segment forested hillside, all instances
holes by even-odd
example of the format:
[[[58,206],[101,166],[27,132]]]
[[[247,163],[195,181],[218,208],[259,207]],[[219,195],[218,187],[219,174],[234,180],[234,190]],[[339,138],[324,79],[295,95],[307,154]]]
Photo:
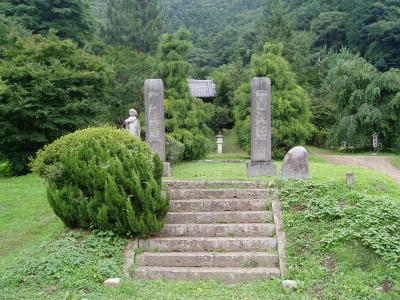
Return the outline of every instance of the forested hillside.
[[[206,0],[196,1],[174,0],[161,0],[162,4],[165,9],[167,28],[172,31],[184,26],[192,33],[192,40],[195,46],[191,55],[192,62],[201,67],[214,67],[228,63],[234,54],[239,54],[243,43],[248,47],[254,48],[255,44],[255,36],[254,32],[255,26],[261,14],[264,0],[256,0],[252,1],[242,0],[224,0],[220,1]]]

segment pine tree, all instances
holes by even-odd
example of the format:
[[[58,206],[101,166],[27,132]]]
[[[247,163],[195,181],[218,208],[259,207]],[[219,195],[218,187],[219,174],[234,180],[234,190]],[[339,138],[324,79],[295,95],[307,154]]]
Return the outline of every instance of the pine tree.
[[[155,52],[160,34],[162,29],[162,23],[161,10],[159,4],[159,0],[113,0],[108,2],[107,15],[107,23],[104,29],[105,41],[113,45],[124,45],[141,52]]]

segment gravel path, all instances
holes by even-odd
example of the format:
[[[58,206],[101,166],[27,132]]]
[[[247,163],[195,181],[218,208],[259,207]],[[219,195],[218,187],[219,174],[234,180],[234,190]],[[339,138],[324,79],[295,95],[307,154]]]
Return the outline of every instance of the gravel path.
[[[338,165],[347,165],[355,167],[362,167],[372,169],[383,173],[391,177],[398,182],[400,182],[400,171],[390,163],[390,158],[378,156],[349,156],[335,155],[317,154],[329,162]]]

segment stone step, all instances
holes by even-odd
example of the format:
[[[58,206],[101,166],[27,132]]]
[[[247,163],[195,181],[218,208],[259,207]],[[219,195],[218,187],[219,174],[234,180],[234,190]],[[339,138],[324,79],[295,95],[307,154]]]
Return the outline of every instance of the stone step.
[[[222,211],[258,211],[267,209],[267,204],[272,202],[265,199],[235,199],[201,199],[179,200],[171,200],[170,205],[170,212],[199,212]]]
[[[219,253],[197,252],[187,252],[183,253],[179,252],[167,252],[163,253],[145,252],[145,253],[138,255],[135,260],[136,266],[148,266],[171,267],[253,267],[277,267],[279,264],[279,259],[277,254],[271,254],[264,252],[237,252]]]
[[[248,199],[266,199],[271,191],[267,189],[237,189],[227,188],[225,189],[172,189],[168,192],[170,192],[171,199],[175,200],[198,199],[229,199],[233,198]]]
[[[275,234],[275,224],[259,223],[245,223],[243,224],[169,224],[165,225],[162,231],[156,235],[163,237],[273,237]]]
[[[156,237],[142,240],[139,240],[139,246],[143,251],[158,252],[201,252],[205,251],[212,252],[247,252],[251,251],[260,252],[266,251],[276,253],[276,239],[271,237],[237,237],[235,238],[219,237]]]
[[[243,181],[190,181],[168,180],[164,180],[162,184],[170,189],[194,189],[221,188],[225,188],[230,187],[232,188],[251,189],[268,188],[269,182]]]
[[[136,269],[136,276],[143,279],[154,280],[160,279],[184,281],[207,280],[219,280],[228,283],[242,283],[257,280],[262,280],[269,279],[273,277],[280,277],[280,272],[279,268],[263,268],[265,267],[251,268],[232,267],[216,268],[176,267],[157,267],[143,266]]]
[[[167,217],[166,224],[186,224],[190,223],[195,224],[226,223],[273,223],[273,215],[272,211],[241,211],[239,212],[168,212]]]

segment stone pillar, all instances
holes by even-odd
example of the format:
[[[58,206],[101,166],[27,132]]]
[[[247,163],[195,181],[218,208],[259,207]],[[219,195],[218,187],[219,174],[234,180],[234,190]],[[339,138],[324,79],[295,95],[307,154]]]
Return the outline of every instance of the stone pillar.
[[[251,83],[251,92],[252,96],[251,115],[252,119],[251,130],[251,160],[247,164],[247,173],[249,177],[264,176],[273,176],[277,174],[277,170],[275,165],[272,160],[271,131],[272,131],[271,124],[271,112],[272,114],[271,103],[272,98],[271,93],[271,82],[269,78],[254,78]]]
[[[164,88],[162,80],[158,79],[147,79],[144,84],[145,102],[145,111],[146,133],[146,141],[152,150],[159,155],[161,160],[163,163],[164,170],[163,175],[165,177],[169,177],[171,172],[170,164],[166,161],[165,138],[164,104]]]

